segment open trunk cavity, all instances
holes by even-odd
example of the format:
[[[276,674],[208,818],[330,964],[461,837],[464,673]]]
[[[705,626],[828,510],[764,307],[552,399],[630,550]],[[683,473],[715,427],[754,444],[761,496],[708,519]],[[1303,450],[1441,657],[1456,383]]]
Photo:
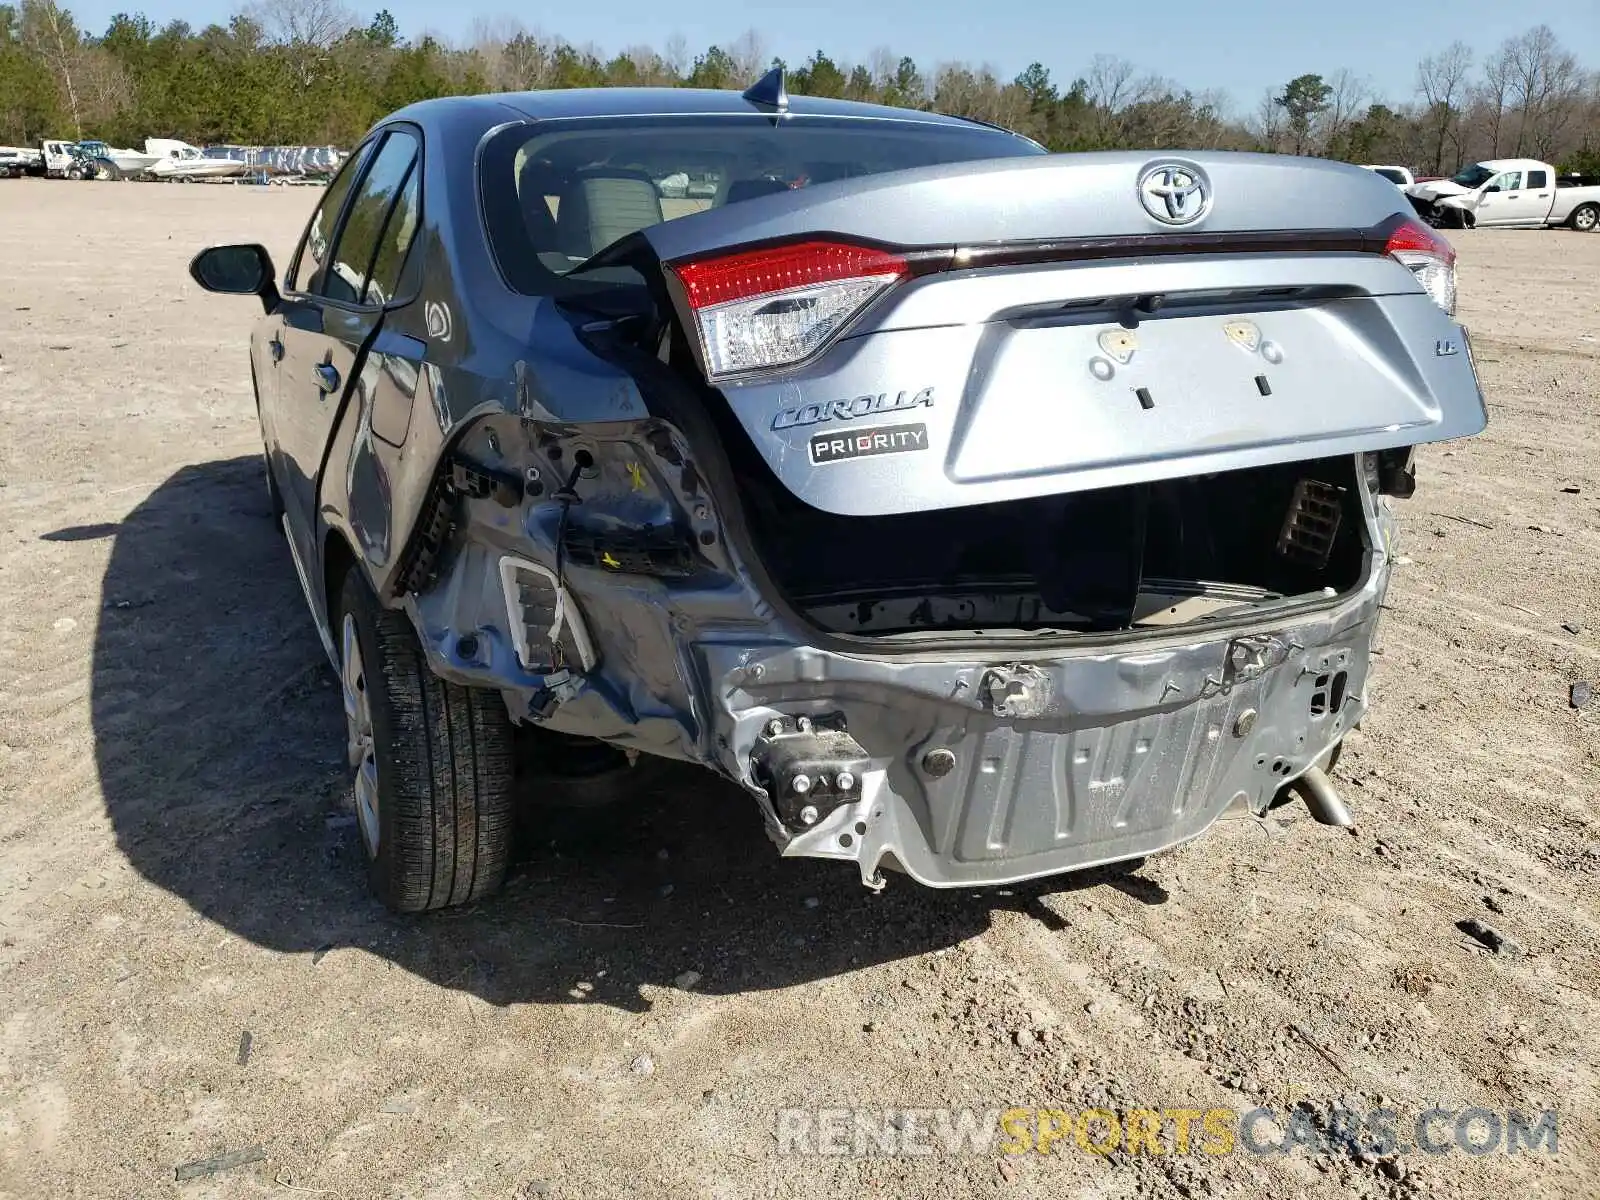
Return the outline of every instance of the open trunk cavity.
[[[1354,455],[1082,492],[871,518],[833,514],[808,506],[781,484],[741,438],[734,438],[742,494],[756,550],[788,603],[814,625],[829,632],[869,636],[1020,631],[1099,633],[1183,624],[1277,602],[1342,595],[1362,585],[1369,547]]]

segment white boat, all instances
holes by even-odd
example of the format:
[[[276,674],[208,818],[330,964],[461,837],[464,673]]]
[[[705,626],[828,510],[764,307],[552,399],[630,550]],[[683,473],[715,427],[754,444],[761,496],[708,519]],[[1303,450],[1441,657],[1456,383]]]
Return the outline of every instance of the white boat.
[[[159,155],[144,153],[131,149],[107,147],[103,152],[124,175],[135,175],[143,172],[161,160]]]
[[[146,139],[145,152],[156,159],[147,169],[148,174],[159,179],[177,181],[234,177],[244,174],[248,168],[244,162],[234,159],[205,156],[198,147],[172,139]]]

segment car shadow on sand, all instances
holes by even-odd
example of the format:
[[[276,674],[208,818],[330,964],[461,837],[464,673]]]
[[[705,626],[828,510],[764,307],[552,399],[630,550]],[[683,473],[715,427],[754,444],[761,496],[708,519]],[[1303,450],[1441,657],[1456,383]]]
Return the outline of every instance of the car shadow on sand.
[[[1109,883],[1152,905],[1167,898],[1156,884],[1116,869],[997,892],[938,892],[897,876],[876,896],[861,887],[852,867],[809,860],[781,861],[741,791],[698,768],[675,769],[647,795],[601,810],[536,810],[527,822],[522,853],[503,894],[468,908],[417,917],[394,917],[369,896],[345,778],[342,718],[333,676],[322,654],[281,537],[270,519],[259,459],[242,458],[187,467],[173,475],[115,529],[93,661],[92,714],[98,772],[118,844],[139,873],[238,936],[272,950],[313,956],[359,947],[427,979],[495,1003],[607,1003],[635,1011],[649,1008],[647,984],[729,993],[777,988],[952,946],[987,929],[994,911],[1013,908],[1059,928],[1062,919],[1041,901],[1049,893]]]

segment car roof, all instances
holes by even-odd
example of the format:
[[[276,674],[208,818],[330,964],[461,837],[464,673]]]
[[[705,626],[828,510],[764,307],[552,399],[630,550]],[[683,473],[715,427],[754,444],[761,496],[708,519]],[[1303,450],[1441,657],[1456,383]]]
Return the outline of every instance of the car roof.
[[[738,91],[663,87],[610,87],[498,93],[435,98],[409,105],[384,120],[405,119],[424,124],[458,124],[476,119],[486,125],[512,119],[512,113],[534,120],[586,117],[633,117],[737,114],[771,115],[770,110],[751,103]],[[790,115],[882,120],[970,129],[988,127],[1005,134],[1010,132],[982,122],[925,111],[820,97],[790,96],[787,109]]]

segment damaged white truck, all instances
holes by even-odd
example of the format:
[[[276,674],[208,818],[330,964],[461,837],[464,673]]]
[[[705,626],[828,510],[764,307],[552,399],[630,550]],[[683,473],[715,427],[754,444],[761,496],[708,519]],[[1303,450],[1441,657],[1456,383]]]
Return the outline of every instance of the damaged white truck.
[[[1509,228],[1567,227],[1580,232],[1593,232],[1600,227],[1600,182],[1559,174],[1551,164],[1529,159],[1489,160],[1465,167],[1453,177],[1413,184],[1405,190],[1418,214],[1436,226],[1454,228],[1496,227]]]
[[[1388,181],[1350,164],[1211,152],[1054,155],[1004,130],[932,114],[786,96],[776,75],[746,92],[572,91],[430,100],[382,121],[331,183],[281,280],[261,246],[211,247],[190,268],[204,288],[262,299],[250,353],[272,501],[343,694],[355,804],[376,893],[397,910],[435,909],[490,894],[505,876],[514,806],[598,786],[652,755],[699,764],[743,787],[781,854],[841,860],[875,888],[895,871],[933,887],[996,885],[1151,854],[1201,834],[1229,807],[1256,814],[1296,787],[1322,822],[1348,821],[1326,769],[1366,709],[1369,655],[1392,564],[1391,498],[1411,494],[1415,445],[1478,434],[1487,418],[1465,330],[1455,321],[1455,254]],[[707,180],[703,195],[664,195],[658,180]]]

